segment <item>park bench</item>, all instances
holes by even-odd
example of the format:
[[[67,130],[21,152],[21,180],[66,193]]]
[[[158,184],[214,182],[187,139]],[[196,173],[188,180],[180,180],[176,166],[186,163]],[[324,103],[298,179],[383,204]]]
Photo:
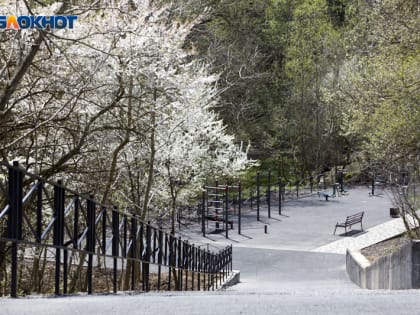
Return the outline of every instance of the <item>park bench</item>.
[[[334,235],[335,235],[337,227],[343,227],[345,228],[345,232],[347,235],[347,227],[350,227],[351,230],[352,225],[354,225],[360,223],[362,231],[363,231],[362,221],[364,213],[365,212],[361,212],[354,214],[346,217],[346,218],[345,222],[341,223],[337,222],[336,227],[335,225]]]
[[[318,197],[320,198],[321,196],[325,197],[325,199],[327,202],[329,197],[330,198],[334,196],[327,194],[329,193],[323,192],[318,192]]]
[[[226,222],[223,218],[215,216],[206,216],[206,219],[210,221],[221,222],[225,223]],[[233,220],[229,220],[228,219],[227,224],[229,224],[231,229],[233,229]]]

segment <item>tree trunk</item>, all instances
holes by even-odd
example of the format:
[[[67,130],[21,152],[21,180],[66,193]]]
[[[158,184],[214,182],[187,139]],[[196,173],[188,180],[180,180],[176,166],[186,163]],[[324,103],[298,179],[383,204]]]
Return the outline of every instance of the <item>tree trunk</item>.
[[[170,183],[171,201],[171,234],[175,236],[175,217],[176,209],[177,193],[175,185],[176,185],[174,181],[172,179]]]
[[[153,110],[151,113],[151,122],[150,145],[150,151],[149,162],[148,175],[147,184],[145,192],[144,200],[141,217],[142,220],[145,220],[146,214],[148,213],[148,209],[150,200],[150,194],[153,183],[155,155],[156,153],[155,133],[156,123],[156,115]],[[157,91],[158,90],[154,89],[154,102],[157,98]]]

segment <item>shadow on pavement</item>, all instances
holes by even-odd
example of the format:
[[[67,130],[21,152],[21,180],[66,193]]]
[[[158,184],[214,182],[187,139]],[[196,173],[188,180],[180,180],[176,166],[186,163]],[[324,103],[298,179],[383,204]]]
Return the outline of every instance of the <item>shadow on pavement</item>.
[[[359,230],[353,230],[340,234],[338,234],[338,236],[343,237],[357,237],[359,236],[367,233],[367,231]]]

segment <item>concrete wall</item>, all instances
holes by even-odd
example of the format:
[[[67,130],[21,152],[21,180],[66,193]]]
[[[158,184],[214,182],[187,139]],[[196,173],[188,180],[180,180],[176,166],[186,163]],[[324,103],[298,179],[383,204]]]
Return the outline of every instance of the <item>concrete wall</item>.
[[[408,242],[402,246],[400,250],[389,255],[380,258],[371,264],[358,250],[347,250],[346,263],[347,272],[351,280],[363,288],[372,289],[408,289],[420,287],[420,241]]]
[[[416,288],[416,289],[420,288],[420,240],[415,240],[417,241],[412,241],[412,288]]]
[[[240,271],[238,270],[232,270],[232,271],[229,276],[222,285],[220,289],[218,290],[223,290],[240,282]]]

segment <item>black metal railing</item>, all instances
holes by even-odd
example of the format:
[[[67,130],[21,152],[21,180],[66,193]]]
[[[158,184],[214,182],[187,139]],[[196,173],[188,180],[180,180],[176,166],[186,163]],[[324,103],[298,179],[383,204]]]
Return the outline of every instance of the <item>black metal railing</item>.
[[[33,292],[44,293],[66,294],[76,292],[116,292],[122,290],[209,290],[217,288],[232,270],[232,246],[227,247],[217,253],[211,252],[165,232],[114,206],[101,205],[91,196],[85,196],[65,187],[61,181],[53,183],[23,170],[16,161],[13,165],[0,164],[0,295],[9,295],[15,297]]]
[[[271,218],[273,206],[277,205],[278,209],[278,214],[282,215],[282,208],[285,202],[309,196],[316,192],[324,190],[327,188],[324,174],[320,174],[296,180],[291,181],[281,177],[282,176],[273,176],[271,170],[264,172],[258,171],[255,177],[242,182],[247,192],[244,196],[242,200],[244,206],[244,210],[256,210],[257,221],[260,221],[260,214],[261,206],[265,205],[267,209],[267,217]],[[323,182],[319,181],[322,177]]]

